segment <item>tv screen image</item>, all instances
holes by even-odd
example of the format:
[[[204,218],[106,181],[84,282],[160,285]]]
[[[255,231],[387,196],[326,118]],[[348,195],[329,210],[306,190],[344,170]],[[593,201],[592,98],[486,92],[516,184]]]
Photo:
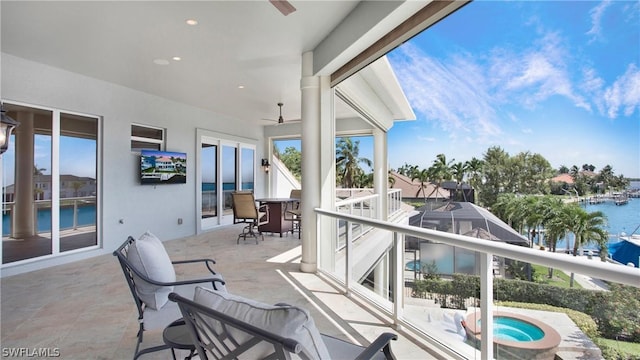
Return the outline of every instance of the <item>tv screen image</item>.
[[[187,164],[186,153],[151,150],[141,150],[140,173],[140,178],[141,184],[157,184],[186,183],[186,174]]]

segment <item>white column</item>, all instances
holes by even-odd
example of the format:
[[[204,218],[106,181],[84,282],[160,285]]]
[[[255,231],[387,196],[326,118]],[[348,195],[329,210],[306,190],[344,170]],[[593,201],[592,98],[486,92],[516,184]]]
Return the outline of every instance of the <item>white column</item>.
[[[373,168],[374,174],[374,192],[379,195],[378,204],[378,219],[383,220],[388,220],[388,211],[387,196],[388,188],[387,143],[387,134],[383,131],[379,129],[374,129],[373,133],[374,139],[374,164]]]
[[[313,209],[320,206],[321,191],[320,184],[320,84],[320,78],[313,75],[313,52],[307,52],[302,55],[301,102],[301,112],[302,134],[301,146],[302,150],[302,197],[301,201],[302,213],[301,239],[302,245],[302,255],[300,268],[301,272],[317,272],[317,256],[318,250],[316,216]]]
[[[380,220],[388,220],[387,191],[388,184],[387,175],[387,163],[386,132],[376,128],[373,132],[374,142],[374,162],[373,166],[374,178],[374,192],[378,194],[377,209],[377,218]],[[391,266],[388,266],[389,262],[389,258],[385,257],[383,261],[375,268],[375,282],[374,289],[376,293],[386,299],[388,298],[387,294],[389,286],[390,274]],[[391,251],[390,256],[394,256],[395,251]]]
[[[335,127],[334,104],[335,94],[334,90],[331,86],[330,76],[324,76],[320,78],[320,95],[321,109],[320,150],[320,204],[321,208],[334,210],[336,198],[335,163]],[[337,220],[329,217],[321,217],[318,226],[318,255],[319,267],[325,270],[331,271],[335,271],[335,250],[337,246]]]
[[[29,237],[35,235],[34,210],[33,192],[34,188],[33,176],[34,168],[34,117],[33,113],[27,112],[18,112],[16,120],[20,122],[20,126],[15,130],[15,149],[16,159],[15,166],[14,199],[15,203],[13,217],[13,226],[12,237],[17,238]]]

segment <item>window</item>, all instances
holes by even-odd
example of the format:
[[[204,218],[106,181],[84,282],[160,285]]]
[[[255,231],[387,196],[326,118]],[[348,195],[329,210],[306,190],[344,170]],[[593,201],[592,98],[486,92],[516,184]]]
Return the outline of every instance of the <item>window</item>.
[[[135,152],[139,152],[143,149],[158,150],[164,150],[164,141],[165,129],[153,127],[143,125],[133,124],[131,126],[131,151]]]
[[[98,211],[98,172],[100,119],[93,116],[33,107],[28,105],[12,104],[4,102],[10,116],[20,121],[22,125],[12,136],[11,144],[23,144],[19,147],[12,146],[2,156],[3,191],[2,264],[46,256],[57,256],[65,252],[99,246]],[[30,241],[12,241],[15,239],[25,239]],[[37,241],[38,246],[33,246],[33,241]],[[87,182],[93,182],[92,186],[87,186]]]

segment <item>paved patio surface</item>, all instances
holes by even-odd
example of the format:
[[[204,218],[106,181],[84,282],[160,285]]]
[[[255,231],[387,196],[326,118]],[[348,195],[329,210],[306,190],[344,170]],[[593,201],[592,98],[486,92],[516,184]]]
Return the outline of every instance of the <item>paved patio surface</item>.
[[[1,279],[1,348],[44,348],[59,349],[61,359],[131,359],[133,354],[138,326],[136,310],[117,260],[111,254]],[[228,291],[267,303],[284,302],[306,308],[310,311],[319,330],[324,333],[363,344],[367,344],[383,331],[397,332],[384,324],[387,319],[384,315],[363,307],[340,293],[339,288],[323,277],[299,272],[300,240],[295,236],[265,236],[265,241],[257,245],[252,240],[236,245],[236,236],[241,230],[241,225],[234,225],[196,236],[164,242],[172,260],[208,257],[217,260],[216,269],[226,279]],[[399,339],[391,345],[398,359],[432,359],[437,358],[424,348],[401,334]],[[179,265],[176,269],[178,279],[197,277],[198,273],[192,267]],[[147,331],[145,335],[144,347],[161,343],[161,331]],[[140,359],[171,359],[169,350],[144,356]]]

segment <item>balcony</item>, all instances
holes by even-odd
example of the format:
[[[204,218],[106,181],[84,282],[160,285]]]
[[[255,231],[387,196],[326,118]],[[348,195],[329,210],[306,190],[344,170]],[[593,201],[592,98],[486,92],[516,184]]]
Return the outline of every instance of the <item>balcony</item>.
[[[333,211],[316,209],[318,219],[338,219],[345,225],[358,224],[371,230],[386,233],[391,237],[387,277],[379,268],[372,271],[378,275],[371,284],[355,280],[352,264],[358,245],[353,243],[369,241],[371,237],[363,236],[354,241],[348,234],[344,238],[344,245],[335,250],[344,256],[341,266],[333,269],[344,270],[342,275],[324,268],[316,274],[299,272],[300,242],[297,236],[279,237],[268,236],[258,245],[252,242],[236,244],[236,238],[241,229],[239,225],[225,227],[196,236],[164,242],[173,260],[210,256],[218,261],[216,268],[226,278],[230,292],[268,303],[286,302],[309,309],[321,332],[360,343],[368,343],[380,332],[391,331],[401,335],[391,346],[398,359],[462,358],[473,359],[488,358],[494,350],[480,346],[476,348],[463,341],[456,329],[456,311],[442,308],[432,300],[413,297],[405,286],[404,254],[401,239],[405,234],[472,249],[481,253],[483,272],[480,298],[467,300],[470,312],[477,306],[493,306],[492,292],[487,290],[493,281],[491,256],[496,255],[540,264],[634,286],[640,285],[640,270],[558,254],[553,254],[492,242],[471,241],[466,237],[426,230]],[[124,359],[132,356],[137,328],[135,309],[117,261],[109,254],[82,261],[4,278],[2,282],[2,348],[58,348],[62,358],[97,358]],[[587,342],[572,323],[564,320],[562,324],[553,323],[565,341]],[[161,334],[151,332],[145,336],[145,344],[152,345],[161,341]],[[193,275],[188,268],[176,268],[178,279]],[[172,355],[167,351],[150,355],[145,358],[169,359]],[[577,358],[585,353],[565,351],[562,359]],[[379,278],[391,278],[385,286],[380,286]],[[516,311],[531,315],[536,313],[520,309]],[[541,316],[541,321],[555,321]],[[565,343],[567,348],[576,344]]]
[[[496,358],[503,359],[554,358],[558,359],[601,358],[602,352],[588,336],[598,337],[588,329],[576,326],[576,315],[565,310],[546,306],[563,302],[575,310],[581,306],[569,304],[579,302],[585,298],[592,303],[582,306],[585,313],[591,307],[613,308],[605,294],[608,284],[613,287],[620,283],[634,287],[640,287],[640,269],[600,261],[589,256],[576,257],[519,246],[377,220],[370,217],[344,214],[339,207],[336,211],[316,209],[319,224],[332,220],[347,231],[338,231],[341,246],[333,254],[321,253],[321,272],[334,279],[345,287],[344,294],[361,298],[368,306],[379,309],[390,317],[395,328],[410,331],[431,348],[444,352],[445,358],[484,359]],[[416,286],[416,280],[431,272],[422,267],[423,275],[409,268],[418,258],[412,251],[405,251],[405,236],[454,249],[458,255],[446,254],[442,257],[452,259],[451,271],[434,271],[445,281],[427,283],[428,291]],[[585,290],[580,294],[552,286],[522,281],[514,287],[517,281],[502,279],[505,274],[505,266],[510,266],[511,277],[520,265],[523,276],[538,269],[539,276],[544,277],[549,269],[579,280]],[[521,286],[556,299],[540,298],[520,304],[500,303],[511,300],[515,288]],[[531,323],[541,330],[540,338],[524,333],[525,339],[516,339]],[[352,228],[365,228],[372,229],[366,237],[353,236]],[[372,265],[365,276],[359,270],[364,258]],[[501,323],[504,319],[524,324],[505,329]],[[368,250],[384,248],[382,255],[372,260]],[[476,322],[477,319],[486,319],[496,315],[495,322]],[[473,278],[459,273],[475,274],[478,288]],[[438,251],[437,247],[431,246],[428,251]],[[558,276],[551,274],[552,281]]]
[[[123,359],[132,358],[137,330],[137,317],[132,299],[116,259],[109,254],[69,264],[4,278],[2,282],[2,348],[58,348],[62,359],[85,359],[90,358]],[[241,224],[223,228],[197,236],[164,242],[173,260],[209,256],[217,260],[216,270],[223,274],[227,282],[229,291],[268,303],[286,302],[306,308],[311,312],[317,325],[322,332],[355,342],[366,343],[382,331],[394,331],[385,325],[389,320],[387,316],[342,295],[343,289],[325,276],[299,273],[300,241],[296,236],[265,236],[265,241],[257,245],[251,241],[236,245],[237,234],[241,231]],[[401,358],[433,358],[427,351],[403,336],[393,344],[395,353]],[[161,333],[146,333],[144,346],[161,343]],[[146,355],[143,359],[171,359],[170,351]],[[191,275],[188,268],[176,268],[178,278]],[[25,307],[25,298],[30,300]]]

